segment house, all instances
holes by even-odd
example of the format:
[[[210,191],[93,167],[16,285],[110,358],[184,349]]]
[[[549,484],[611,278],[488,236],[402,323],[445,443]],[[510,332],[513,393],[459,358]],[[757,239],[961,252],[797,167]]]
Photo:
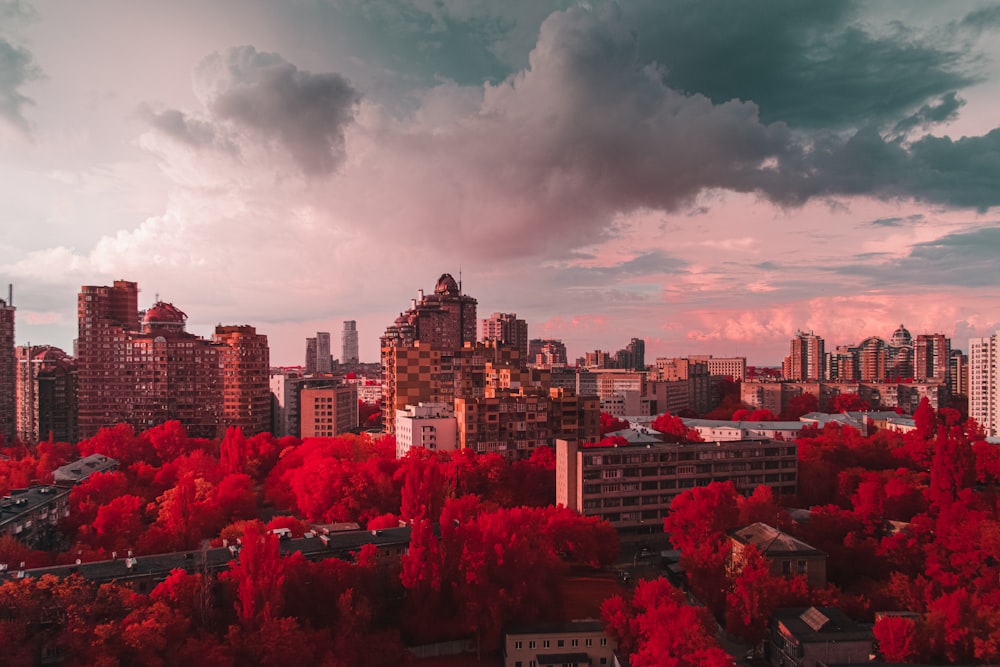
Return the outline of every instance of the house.
[[[732,548],[730,568],[739,568],[740,564],[745,558],[744,552],[751,545],[755,546],[769,563],[772,574],[786,576],[804,575],[810,588],[820,588],[826,585],[826,564],[827,554],[796,538],[764,523],[758,522],[742,528],[732,530],[728,533]]]

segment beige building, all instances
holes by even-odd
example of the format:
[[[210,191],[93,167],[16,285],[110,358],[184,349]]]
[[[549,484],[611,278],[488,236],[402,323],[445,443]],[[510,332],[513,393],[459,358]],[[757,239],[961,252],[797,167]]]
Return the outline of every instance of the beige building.
[[[854,622],[838,609],[830,607],[781,608],[773,614],[770,625],[769,647],[770,664],[776,667],[818,667],[835,664],[862,664],[870,662],[873,651],[873,636],[871,626]]]
[[[433,451],[454,451],[459,447],[457,424],[453,405],[444,403],[421,403],[417,405],[409,405],[403,410],[396,411],[396,450],[397,458],[403,458],[412,447],[421,447]]]
[[[300,416],[300,430],[302,438],[313,437],[330,437],[349,432],[358,427],[358,405],[356,384],[334,382],[326,386],[304,386],[299,394]]]
[[[504,667],[596,667],[612,665],[616,642],[605,634],[602,621],[583,618],[560,624],[539,625],[511,628],[504,637]]]
[[[588,516],[600,517],[619,529],[635,529],[649,526],[660,527],[674,497],[687,489],[717,481],[732,481],[739,492],[749,494],[759,485],[770,486],[778,495],[795,493],[797,489],[797,447],[794,442],[762,440],[676,444],[658,442],[653,431],[631,429],[637,433],[635,438],[626,437],[630,445],[614,447],[590,447],[562,439],[556,441],[556,502]]]

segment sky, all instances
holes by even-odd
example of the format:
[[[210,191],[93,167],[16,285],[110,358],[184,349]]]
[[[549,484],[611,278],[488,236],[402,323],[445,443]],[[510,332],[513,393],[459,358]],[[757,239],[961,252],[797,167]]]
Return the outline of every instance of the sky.
[[[901,322],[913,333],[945,333],[957,349],[1000,328],[1000,8],[997,2],[637,0],[633,1],[477,0],[89,0],[0,0],[0,283],[13,283],[17,344],[53,344],[72,351],[78,288],[125,279],[140,283],[140,308],[162,298],[188,313],[188,331],[208,337],[216,324],[251,324],[269,337],[272,364],[302,364],[306,337],[330,330],[337,357],[343,320],[357,320],[362,361],[378,360],[378,336],[445,271],[461,277],[464,292],[478,299],[479,316],[512,311],[528,322],[530,337],[562,338],[572,359],[594,349],[615,352],[633,337],[645,338],[647,358],[693,354],[738,355],[757,365],[779,364],[796,330],[813,330],[832,348],[876,335],[888,338]]]

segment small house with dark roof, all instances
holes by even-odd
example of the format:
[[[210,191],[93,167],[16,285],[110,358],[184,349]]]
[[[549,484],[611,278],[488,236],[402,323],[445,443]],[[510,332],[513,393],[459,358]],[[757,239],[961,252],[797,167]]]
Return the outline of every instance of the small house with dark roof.
[[[772,574],[783,576],[804,575],[810,588],[820,588],[826,585],[826,564],[827,554],[796,538],[764,523],[758,522],[729,532],[732,549],[730,560],[730,569],[739,569],[746,558],[745,551],[751,545],[755,546],[769,563]]]
[[[805,608],[788,608],[776,610],[771,619],[771,630],[767,646],[770,664],[776,667],[826,667],[836,664],[868,664],[873,653],[873,635],[871,626],[853,621],[838,609],[831,607],[809,607]]]

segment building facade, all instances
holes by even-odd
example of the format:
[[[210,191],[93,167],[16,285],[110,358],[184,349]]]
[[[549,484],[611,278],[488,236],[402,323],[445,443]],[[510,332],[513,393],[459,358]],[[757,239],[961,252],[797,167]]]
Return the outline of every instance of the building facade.
[[[0,299],[0,437],[4,443],[12,444],[16,434],[16,368],[15,345],[15,309],[9,296],[7,301]]]
[[[16,401],[17,405],[17,437],[26,443],[34,443],[51,438],[55,441],[72,443],[77,441],[77,388],[76,383],[77,373],[75,361],[60,349],[52,346],[19,346],[16,351],[17,363]]]
[[[520,360],[528,360],[528,328],[526,320],[518,319],[516,313],[503,313],[495,312],[488,318],[482,320],[482,331],[481,340],[486,341],[492,341],[515,348],[520,352]]]
[[[357,386],[353,384],[339,381],[316,382],[315,378],[311,383],[308,378],[301,388],[298,396],[300,420],[300,437],[330,437],[350,432],[358,427],[359,418],[358,413]]]
[[[759,484],[771,487],[777,495],[794,494],[797,489],[797,447],[794,442],[765,440],[675,444],[636,439],[636,444],[614,447],[591,447],[561,439],[556,441],[556,502],[589,516],[596,516],[608,521],[618,529],[660,529],[674,498],[687,489],[707,485],[714,481],[732,481],[739,492],[749,495]]]
[[[1000,331],[988,337],[972,338],[969,342],[968,365],[969,386],[968,390],[969,404],[969,417],[977,422],[984,430],[988,436],[1000,436],[1000,346]]]
[[[246,436],[264,432],[270,432],[272,427],[269,354],[268,338],[257,333],[255,328],[247,325],[235,326],[216,326],[212,341],[218,346],[223,376],[223,407],[222,418],[225,426],[238,426]]]
[[[554,667],[561,666],[584,667],[611,667],[618,643],[606,635],[601,620],[583,619],[560,624],[544,624],[512,627],[506,633],[504,639],[504,667]]]
[[[823,338],[811,332],[798,331],[790,343],[790,355],[785,359],[784,374],[785,379],[802,381],[815,380],[825,379],[825,344]]]
[[[358,333],[355,320],[349,320],[343,322],[342,334],[341,338],[342,342],[342,348],[341,363],[351,366],[359,364],[359,354]]]
[[[420,447],[433,451],[453,451],[459,448],[458,431],[453,405],[444,403],[422,403],[418,405],[408,405],[405,409],[396,411],[396,450],[397,458],[404,458],[412,447]]]

